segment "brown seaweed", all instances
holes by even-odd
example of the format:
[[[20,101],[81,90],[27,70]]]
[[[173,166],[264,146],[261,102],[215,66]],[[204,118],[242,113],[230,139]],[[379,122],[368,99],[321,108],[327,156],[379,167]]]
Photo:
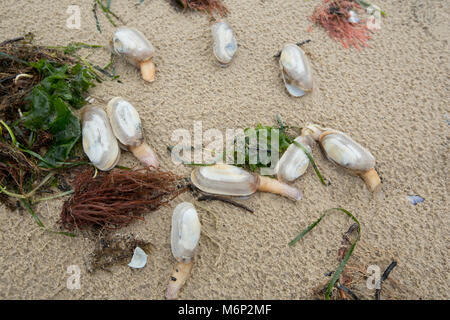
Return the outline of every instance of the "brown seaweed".
[[[145,213],[156,210],[163,205],[167,205],[173,199],[188,189],[184,179],[168,171],[152,170],[149,167],[135,170],[115,169],[109,172],[98,172],[94,178],[94,169],[87,169],[75,177],[73,184],[74,194],[64,203],[60,217],[60,221],[63,227],[69,230],[85,228],[89,226],[96,226],[108,229],[116,229],[127,225],[137,219],[142,220]]]

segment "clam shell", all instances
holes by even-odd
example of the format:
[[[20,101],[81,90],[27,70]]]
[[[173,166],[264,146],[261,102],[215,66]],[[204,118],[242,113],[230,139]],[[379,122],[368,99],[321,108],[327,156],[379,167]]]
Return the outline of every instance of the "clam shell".
[[[122,144],[126,146],[137,146],[143,143],[143,132],[140,118],[138,113],[134,107],[127,101],[120,97],[115,97],[109,101],[107,108],[107,112],[113,132],[116,137],[120,142]]]
[[[341,132],[332,130],[327,130],[319,137],[319,142],[328,159],[337,164],[352,170],[364,172],[374,168],[375,164],[375,158],[370,152],[345,134]]]
[[[192,171],[191,180],[194,185],[201,190],[207,193],[234,196],[247,196],[256,192],[259,184],[259,177],[248,172],[238,167],[225,164],[215,164],[217,165],[198,167]]]
[[[152,58],[154,53],[154,49],[152,45],[142,33],[138,30],[133,28],[125,27],[120,27],[115,30],[113,37],[113,51],[119,55],[122,55],[126,57],[128,61],[137,66],[140,62],[148,60]]]
[[[92,163],[100,170],[105,171],[112,169],[116,165],[120,158],[120,149],[116,138],[114,135],[105,111],[95,106],[85,106],[82,112],[82,142],[84,151]]]
[[[304,174],[308,167],[310,161],[304,151],[294,144],[291,144],[282,156],[275,167],[275,171],[278,179],[289,181],[292,181]],[[307,149],[310,154],[311,152],[310,141],[307,137],[299,136],[295,140]]]
[[[282,50],[280,58],[280,66],[282,73],[283,80],[288,91],[292,96],[299,97],[312,90],[313,86],[312,71],[309,61],[302,49],[298,46],[294,44],[287,44]]]
[[[186,263],[190,262],[194,255],[194,251],[197,246],[200,237],[201,229],[201,225],[195,208],[191,203],[183,202],[175,207],[172,218],[171,237],[171,250],[173,255],[177,261]]]
[[[217,59],[221,64],[225,65],[230,63],[237,49],[236,39],[230,26],[225,22],[216,22],[212,27],[212,33],[214,41],[213,48],[214,54]]]

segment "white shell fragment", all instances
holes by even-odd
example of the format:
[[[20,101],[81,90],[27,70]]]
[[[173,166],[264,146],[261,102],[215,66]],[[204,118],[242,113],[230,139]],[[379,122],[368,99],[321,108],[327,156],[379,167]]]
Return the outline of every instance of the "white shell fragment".
[[[128,265],[129,267],[138,269],[141,268],[145,267],[145,266],[147,262],[147,255],[140,247],[136,247],[134,250],[134,253],[132,258],[129,264]]]
[[[288,148],[284,153],[281,158],[278,162],[275,168],[276,175],[278,179],[288,181],[293,181],[305,173],[309,165],[310,161],[309,159],[303,150],[294,144],[291,144]],[[310,148],[311,140],[309,137],[300,136],[295,139],[295,141],[305,147],[305,148],[311,154],[311,146]]]
[[[407,195],[407,197],[411,204],[415,205],[414,206],[418,204],[419,203],[420,203],[424,202],[424,198],[421,197],[417,195]]]
[[[122,26],[116,29],[113,36],[113,48],[116,54],[124,56],[131,64],[138,66],[140,62],[151,59],[154,53],[154,49],[151,43],[147,39],[139,30],[132,28]]]
[[[356,12],[352,10],[350,10],[349,13],[350,17],[349,15],[348,21],[351,23],[359,23],[360,21],[360,20]]]
[[[248,196],[256,192],[259,182],[259,177],[250,173],[243,169],[238,167],[224,164],[217,164],[217,165],[198,167],[191,173],[191,180],[194,185],[201,190],[208,193],[214,194],[236,196]]]
[[[120,149],[116,138],[114,135],[105,111],[95,106],[85,106],[82,112],[82,142],[84,151],[90,160],[99,170],[106,171],[111,169],[116,165],[120,158]]]
[[[195,208],[190,202],[183,202],[175,207],[172,218],[171,239],[171,248],[173,256],[175,257],[178,262],[189,263],[193,257],[196,248],[199,241],[201,230],[201,225]]]
[[[214,42],[213,47],[214,54],[217,59],[222,65],[226,65],[230,63],[237,49],[236,39],[230,26],[225,22],[216,22],[212,27],[212,33]]]
[[[289,93],[296,98],[304,95],[313,89],[312,69],[308,59],[302,49],[298,46],[294,44],[287,44],[283,49],[280,56],[280,66],[284,83]]]
[[[109,117],[112,129],[118,140],[125,146],[139,146],[143,141],[143,134],[141,122],[139,115],[135,108],[127,101],[120,97],[115,97],[108,102],[107,109],[108,117]]]

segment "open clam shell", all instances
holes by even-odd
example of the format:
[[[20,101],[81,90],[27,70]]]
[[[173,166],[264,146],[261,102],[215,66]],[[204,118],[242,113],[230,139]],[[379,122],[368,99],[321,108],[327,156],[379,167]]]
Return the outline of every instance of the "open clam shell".
[[[380,179],[374,168],[376,163],[375,157],[365,148],[344,133],[330,128],[322,128],[317,125],[307,125],[302,131],[302,135],[309,135],[315,140],[319,142],[321,148],[329,160],[338,165],[351,170],[363,178],[366,184],[371,191],[375,191],[381,183]]]
[[[119,55],[123,56],[132,64],[138,67],[140,67],[143,79],[150,82],[154,80],[155,72],[155,66],[152,60],[154,52],[154,47],[140,31],[136,29],[122,26],[116,29],[114,33],[112,43],[114,52]]]
[[[128,60],[134,65],[138,66],[140,62],[151,59],[154,53],[154,48],[152,45],[143,34],[143,33],[136,29],[122,26],[116,29],[113,36],[113,48],[116,54],[124,56]]]
[[[113,132],[119,141],[126,146],[139,146],[143,141],[143,133],[141,121],[138,113],[132,104],[120,97],[115,97],[109,101],[107,108],[107,112]]]
[[[319,138],[319,142],[328,159],[337,164],[346,168],[356,171],[367,171],[375,166],[375,158],[368,150],[342,132],[329,130],[323,133]]]
[[[294,144],[291,144],[288,148],[284,153],[278,162],[275,168],[276,175],[278,179],[288,181],[293,181],[305,173],[309,165],[310,161],[304,151]],[[302,136],[298,136],[295,140],[307,149],[310,154],[311,152],[311,147],[310,147],[312,140],[308,137]]]
[[[216,165],[199,167],[193,170],[191,176],[191,180],[194,185],[202,191],[213,194],[236,196],[248,196],[256,192],[259,184],[259,177],[248,172],[238,167],[224,164],[218,164]]]
[[[244,197],[251,195],[257,191],[268,192],[278,194],[289,198],[293,200],[300,200],[302,196],[299,190],[275,179],[270,178],[250,173],[243,169],[235,166],[224,164],[216,164],[216,165],[200,167],[194,169],[191,175],[191,181],[197,188],[204,192],[213,194]]]
[[[299,97],[304,95],[313,89],[313,82],[312,69],[308,59],[302,49],[298,46],[294,44],[287,44],[282,50],[279,61],[283,79],[286,88],[291,95],[295,97]]]
[[[201,230],[201,226],[196,209],[190,202],[183,202],[175,207],[172,218],[171,239],[171,249],[173,254],[177,261],[185,263],[189,263],[193,257],[194,253],[199,241]]]
[[[147,166],[159,167],[159,162],[155,153],[149,145],[144,141],[143,132],[141,121],[138,113],[132,104],[120,97],[115,97],[108,102],[107,111],[111,125],[114,134],[120,142],[121,146],[125,146],[129,150],[144,164]]]
[[[228,23],[224,22],[216,22],[212,27],[212,33],[214,42],[213,47],[214,54],[217,59],[221,64],[225,66],[230,63],[237,49],[237,45],[235,37],[231,28]]]
[[[178,262],[174,265],[172,273],[165,294],[167,299],[177,299],[179,292],[189,277],[193,266],[193,262],[194,252],[198,244],[201,232],[201,225],[195,208],[191,203],[183,202],[175,207],[172,218],[171,237],[171,250],[175,258]]]
[[[120,158],[120,149],[116,138],[113,133],[111,126],[105,111],[95,106],[86,106],[82,111],[82,142],[84,151],[92,163],[100,170],[105,171],[112,169],[118,162]]]

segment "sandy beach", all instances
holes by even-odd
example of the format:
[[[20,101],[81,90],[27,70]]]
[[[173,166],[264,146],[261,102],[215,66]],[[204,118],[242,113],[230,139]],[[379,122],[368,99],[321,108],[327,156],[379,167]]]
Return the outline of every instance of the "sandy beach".
[[[203,132],[212,128],[221,130],[276,124],[275,115],[279,114],[286,124],[301,127],[312,122],[343,131],[370,150],[377,160],[376,167],[382,179],[382,191],[372,195],[361,179],[327,161],[317,145],[312,149],[315,161],[332,185],[322,186],[311,168],[292,184],[303,192],[303,200],[294,202],[273,194],[258,193],[241,202],[255,210],[253,214],[219,202],[201,202],[218,217],[217,229],[211,215],[198,208],[205,233],[201,237],[192,274],[180,293],[180,299],[314,299],[314,289],[331,279],[324,275],[336,269],[339,263],[337,253],[344,233],[353,222],[345,215],[332,214],[294,247],[287,244],[328,208],[341,207],[351,211],[361,222],[361,237],[348,266],[360,266],[364,272],[369,265],[378,265],[382,271],[394,260],[398,262],[385,286],[385,299],[449,299],[450,269],[449,168],[450,107],[449,74],[450,7],[446,0],[427,0],[375,1],[388,15],[382,19],[381,30],[373,34],[368,47],[361,50],[345,49],[316,25],[308,33],[309,17],[321,0],[249,1],[223,0],[230,12],[226,19],[234,30],[239,47],[233,62],[225,69],[218,65],[212,52],[211,22],[208,14],[190,11],[180,14],[165,0],[146,0],[138,6],[136,0],[113,1],[111,9],[128,25],[140,29],[155,46],[156,79],[152,84],[142,81],[139,70],[121,60],[114,62],[122,83],[106,80],[89,91],[96,105],[104,107],[113,96],[122,96],[134,105],[142,118],[147,141],[158,154],[162,168],[188,177],[193,167],[173,164],[166,147],[175,143],[170,137],[177,128],[193,131],[195,121],[202,121]],[[110,271],[87,272],[86,261],[96,242],[84,232],[75,238],[43,232],[26,210],[11,211],[0,205],[0,299],[163,299],[174,261],[170,247],[170,225],[173,208],[182,201],[195,201],[190,193],[184,193],[167,206],[146,215],[144,221],[137,221],[117,232],[124,235],[131,233],[154,244],[146,267],[137,271],[125,266],[113,266]],[[37,44],[57,46],[75,42],[107,45],[115,28],[99,13],[102,33],[98,33],[92,11],[92,0],[76,1],[81,13],[81,29],[66,28],[67,8],[75,1],[25,1],[3,0],[0,11],[0,41],[33,32]],[[312,41],[303,47],[314,70],[314,90],[303,98],[292,98],[285,89],[275,54],[287,43],[295,43],[308,39]],[[41,202],[36,210],[47,227],[57,229],[62,200]],[[80,51],[94,63],[103,66],[111,59],[108,48]],[[77,264],[81,270],[81,289],[67,289],[67,267]],[[133,167],[139,164],[132,154],[123,152],[119,165]],[[364,279],[357,286],[362,299],[373,299],[374,290],[366,288]],[[406,195],[420,195],[425,201],[413,207]]]

